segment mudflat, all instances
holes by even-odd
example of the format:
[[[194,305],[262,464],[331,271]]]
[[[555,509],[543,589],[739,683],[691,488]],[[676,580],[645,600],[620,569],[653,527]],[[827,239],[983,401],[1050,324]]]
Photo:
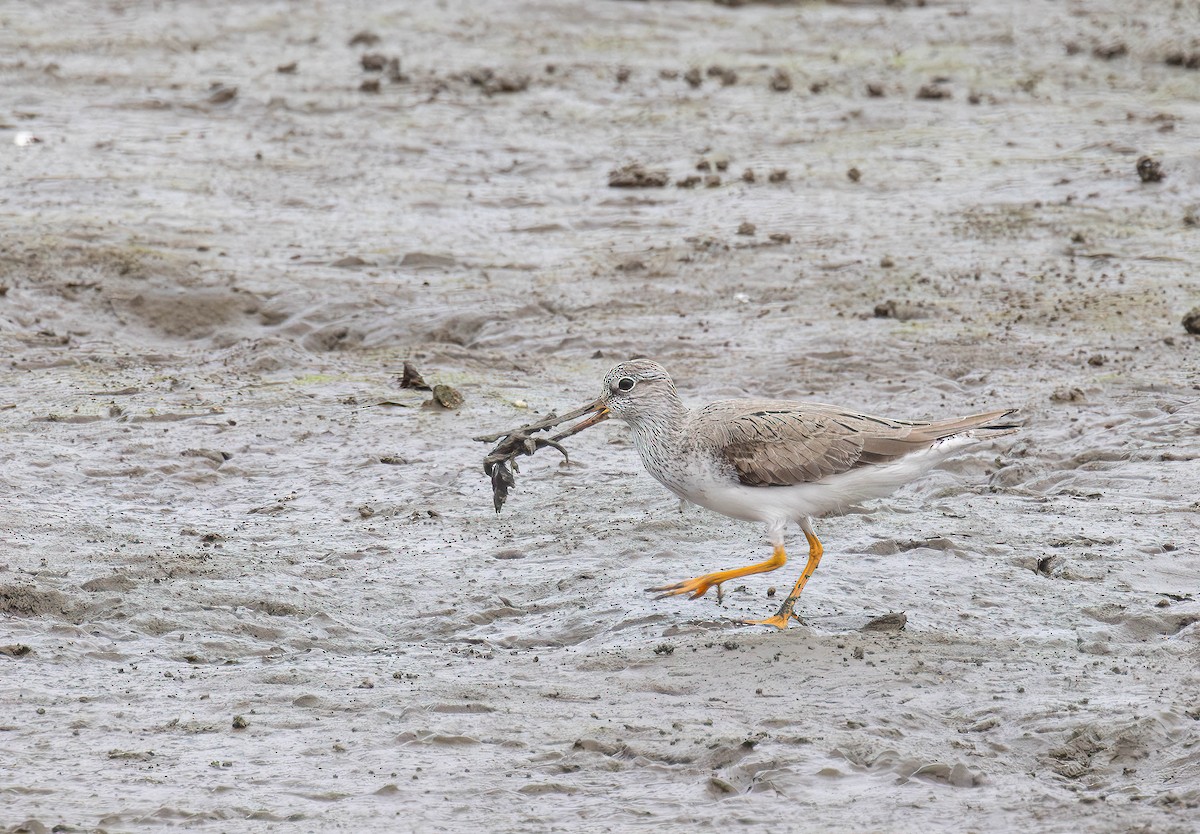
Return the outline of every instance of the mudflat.
[[[0,824],[6,831],[621,831],[888,831],[1191,832],[1200,816],[1200,498],[1200,344],[1182,322],[1200,303],[1200,47],[1194,6],[1145,0],[884,3],[475,2],[9,4],[0,10],[0,487]],[[815,400],[894,418],[929,419],[1017,406],[1022,432],[973,448],[889,498],[816,523],[827,552],[786,633],[738,623],[770,614],[801,570],[803,537],[794,531],[789,565],[698,600],[654,599],[642,589],[766,558],[760,527],[680,505],[643,472],[623,426],[611,421],[569,439],[567,465],[551,449],[524,460],[502,514],[495,514],[479,436],[593,401],[608,367],[638,354],[664,363],[690,405],[738,395]],[[406,360],[442,392],[400,387]]]

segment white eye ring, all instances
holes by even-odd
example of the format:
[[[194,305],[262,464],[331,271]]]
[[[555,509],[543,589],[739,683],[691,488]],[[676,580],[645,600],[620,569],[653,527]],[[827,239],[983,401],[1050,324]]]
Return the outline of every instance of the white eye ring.
[[[623,392],[629,392],[637,382],[631,377],[624,377],[617,381],[617,388]]]

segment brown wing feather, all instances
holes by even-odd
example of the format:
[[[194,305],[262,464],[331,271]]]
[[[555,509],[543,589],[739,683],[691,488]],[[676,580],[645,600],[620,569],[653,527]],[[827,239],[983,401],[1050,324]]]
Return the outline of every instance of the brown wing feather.
[[[938,440],[972,428],[982,428],[1011,412],[1004,411],[934,422],[909,422],[873,417],[822,404],[781,401],[732,400],[714,403],[696,413],[698,434],[714,442],[719,455],[734,468],[741,483],[754,486],[792,485],[811,482],[864,465],[887,463],[930,446]]]

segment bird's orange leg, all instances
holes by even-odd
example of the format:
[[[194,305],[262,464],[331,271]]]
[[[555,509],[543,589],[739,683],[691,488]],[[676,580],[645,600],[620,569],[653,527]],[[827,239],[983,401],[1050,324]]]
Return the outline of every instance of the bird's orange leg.
[[[666,586],[645,589],[649,592],[660,593],[659,599],[676,595],[690,594],[692,599],[700,598],[711,587],[716,585],[720,594],[720,584],[726,581],[744,576],[772,571],[786,564],[786,554],[782,544],[776,544],[771,558],[765,561],[736,569],[714,572]]]
[[[823,553],[823,548],[815,533],[808,529],[803,529],[810,548],[809,558],[804,571],[791,592],[784,601],[776,615],[763,620],[751,621],[746,621],[747,624],[756,624],[771,625],[781,630],[786,629],[793,614],[794,607],[806,583],[816,570]]]

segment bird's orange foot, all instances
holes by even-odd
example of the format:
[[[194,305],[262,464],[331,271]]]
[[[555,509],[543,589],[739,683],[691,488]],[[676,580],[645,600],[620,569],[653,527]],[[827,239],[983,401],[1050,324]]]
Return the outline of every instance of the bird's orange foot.
[[[769,618],[761,620],[746,620],[742,623],[749,625],[768,625],[773,626],[780,630],[786,629],[791,618],[790,614],[786,616],[782,613],[779,613]]]
[[[720,580],[714,580],[714,574],[708,574],[669,585],[645,589],[647,592],[660,594],[655,599],[663,599],[671,596],[684,595],[690,595],[690,598],[695,599],[704,595],[710,587],[716,586],[720,595]]]

